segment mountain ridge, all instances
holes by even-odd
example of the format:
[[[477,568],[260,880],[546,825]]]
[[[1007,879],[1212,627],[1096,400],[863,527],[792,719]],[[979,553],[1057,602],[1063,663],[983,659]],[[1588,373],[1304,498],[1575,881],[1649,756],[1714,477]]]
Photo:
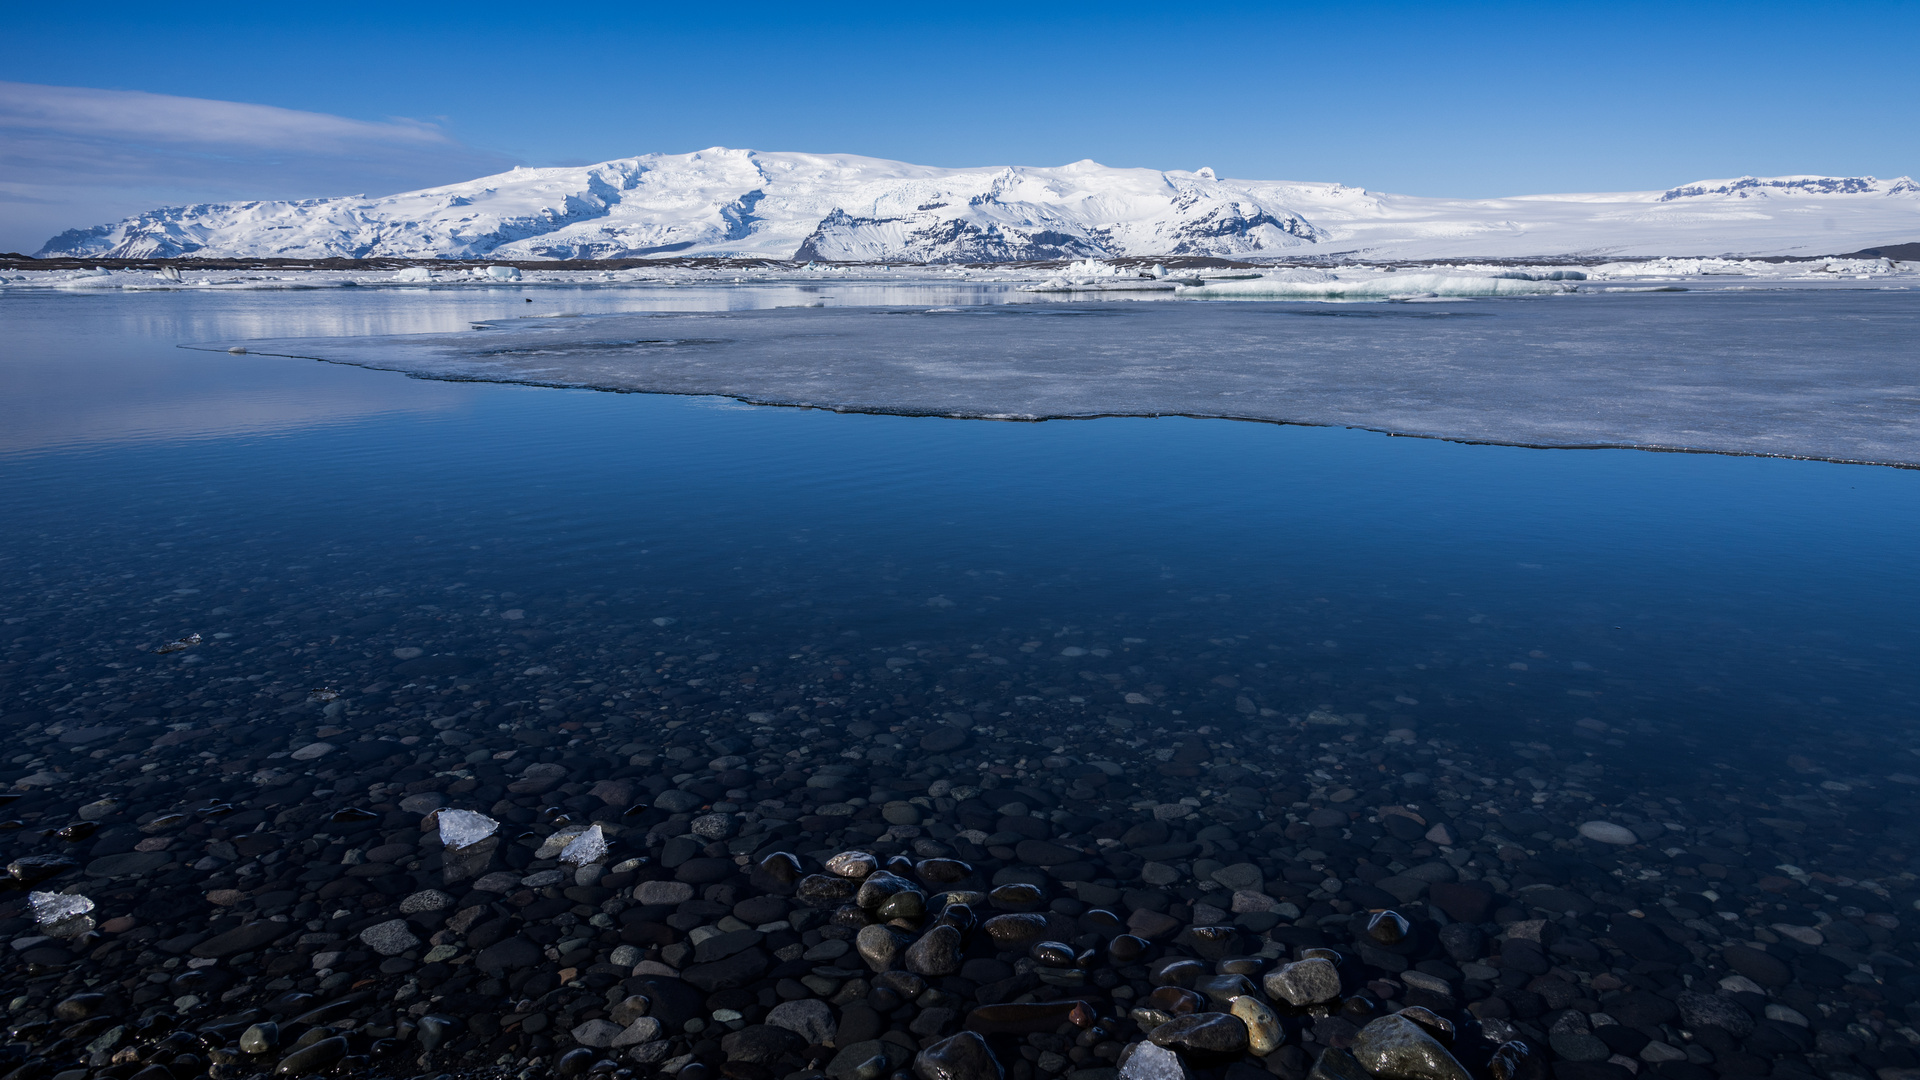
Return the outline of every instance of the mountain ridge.
[[[1084,160],[1061,166],[946,169],[865,157],[714,148],[683,155],[644,155],[577,167],[525,169],[388,196],[212,203],[162,208],[51,238],[36,257],[607,259],[673,255],[927,264],[1148,256],[1212,256],[1251,259],[1333,254],[1389,258],[1502,257],[1589,254],[1818,254],[1920,238],[1920,185],[1908,178],[1797,176],[1701,180],[1655,192],[1536,195],[1467,201],[1386,194],[1338,184],[1221,179],[1210,170],[1119,169]]]

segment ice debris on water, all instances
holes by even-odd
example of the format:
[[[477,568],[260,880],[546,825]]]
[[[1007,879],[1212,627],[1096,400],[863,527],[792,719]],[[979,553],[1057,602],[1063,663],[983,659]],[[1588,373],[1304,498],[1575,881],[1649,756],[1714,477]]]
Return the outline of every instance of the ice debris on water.
[[[590,826],[566,846],[560,854],[561,861],[578,866],[598,862],[604,859],[608,852],[608,846],[601,825],[595,824]]]
[[[471,811],[455,809],[440,809],[437,816],[439,834],[445,848],[456,850],[472,846],[493,835],[499,829],[499,823],[490,817]]]
[[[44,926],[78,915],[83,915],[93,911],[95,906],[92,900],[84,895],[48,892],[32,892],[29,898],[36,922]]]
[[[1119,1080],[1186,1080],[1187,1074],[1178,1056],[1172,1051],[1148,1042],[1143,1042],[1136,1045],[1133,1052],[1119,1070]]]
[[[50,937],[61,938],[75,937],[94,929],[96,922],[88,915],[96,907],[91,899],[81,894],[45,892],[32,892],[29,896],[30,907],[41,930]]]
[[[166,642],[153,651],[157,654],[167,654],[184,650],[201,643],[202,639],[198,633],[190,633],[184,637]]]

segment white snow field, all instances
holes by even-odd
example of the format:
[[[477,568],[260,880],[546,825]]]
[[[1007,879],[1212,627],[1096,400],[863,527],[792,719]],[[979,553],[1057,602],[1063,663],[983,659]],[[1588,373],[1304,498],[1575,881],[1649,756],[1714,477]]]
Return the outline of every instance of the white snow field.
[[[1920,466],[1920,290],[1873,285],[1685,291],[1587,291],[1588,283],[1508,280],[1581,291],[1511,298],[1403,303],[1041,301],[962,307],[832,307],[503,319],[447,334],[213,342],[194,347],[324,360],[433,378],[729,397],[749,402],[902,414],[1001,419],[1181,415],[1359,427],[1406,435],[1545,447],[1638,447]]]
[[[852,262],[989,262],[1154,256],[1300,257],[1310,255],[1389,259],[1597,256],[1832,255],[1920,239],[1920,185],[1907,178],[1801,176],[1700,181],[1661,191],[1458,200],[1383,194],[1338,184],[1221,179],[1205,168],[1192,171],[1109,168],[1087,160],[1058,167],[935,168],[864,157],[713,148],[686,155],[645,155],[574,168],[523,168],[471,181],[388,196],[206,204],[158,209],[117,222],[63,233],[46,243],[40,257],[154,258],[385,257],[530,260],[713,256]]]
[[[1912,288],[1920,286],[1920,262],[1875,258],[1830,258],[1770,262],[1757,259],[1685,258],[1602,262],[1577,266],[1458,262],[1403,267],[1381,264],[1342,264],[1336,269],[1303,268],[1175,270],[1145,269],[1086,259],[1063,266],[864,265],[844,264],[721,266],[660,265],[601,270],[551,269],[495,265],[430,268],[416,265],[397,270],[315,270],[286,267],[204,270],[170,264],[159,269],[99,268],[0,272],[0,288],[151,291],[300,290],[360,287],[442,291],[488,289],[535,293],[567,289],[643,290],[659,297],[676,286],[739,288],[744,298],[766,286],[860,291],[882,286],[965,287],[1051,298],[1071,293],[1134,299],[1326,299],[1381,300],[1420,297],[1487,297],[1638,288],[1764,288],[1851,287]]]

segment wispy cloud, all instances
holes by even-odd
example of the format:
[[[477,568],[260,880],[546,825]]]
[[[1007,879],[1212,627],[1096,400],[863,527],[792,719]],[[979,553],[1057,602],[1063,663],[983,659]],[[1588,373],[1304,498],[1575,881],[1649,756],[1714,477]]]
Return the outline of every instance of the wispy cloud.
[[[98,224],[155,206],[192,202],[390,192],[466,179],[512,166],[512,158],[464,145],[433,124],[410,120],[367,121],[271,106],[129,91],[0,82],[0,250],[36,250],[47,237],[68,228]]]

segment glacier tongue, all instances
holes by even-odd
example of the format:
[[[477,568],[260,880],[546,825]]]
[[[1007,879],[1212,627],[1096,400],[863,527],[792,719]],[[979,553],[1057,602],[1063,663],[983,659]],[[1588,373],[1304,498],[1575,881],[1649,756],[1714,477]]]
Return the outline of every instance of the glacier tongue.
[[[713,148],[688,155],[639,155],[584,167],[527,169],[391,196],[206,204],[152,210],[119,222],[61,233],[42,248],[39,258],[435,258],[539,260],[700,256],[858,262],[946,263],[1198,256],[1270,258],[1308,254],[1389,258],[1518,257],[1597,253],[1650,255],[1837,254],[1920,236],[1920,188],[1906,178],[1796,177],[1703,181],[1662,191],[1459,200],[1387,195],[1336,184],[1222,179],[1207,171],[1110,168],[1087,160],[1057,167],[935,168],[864,157]]]

